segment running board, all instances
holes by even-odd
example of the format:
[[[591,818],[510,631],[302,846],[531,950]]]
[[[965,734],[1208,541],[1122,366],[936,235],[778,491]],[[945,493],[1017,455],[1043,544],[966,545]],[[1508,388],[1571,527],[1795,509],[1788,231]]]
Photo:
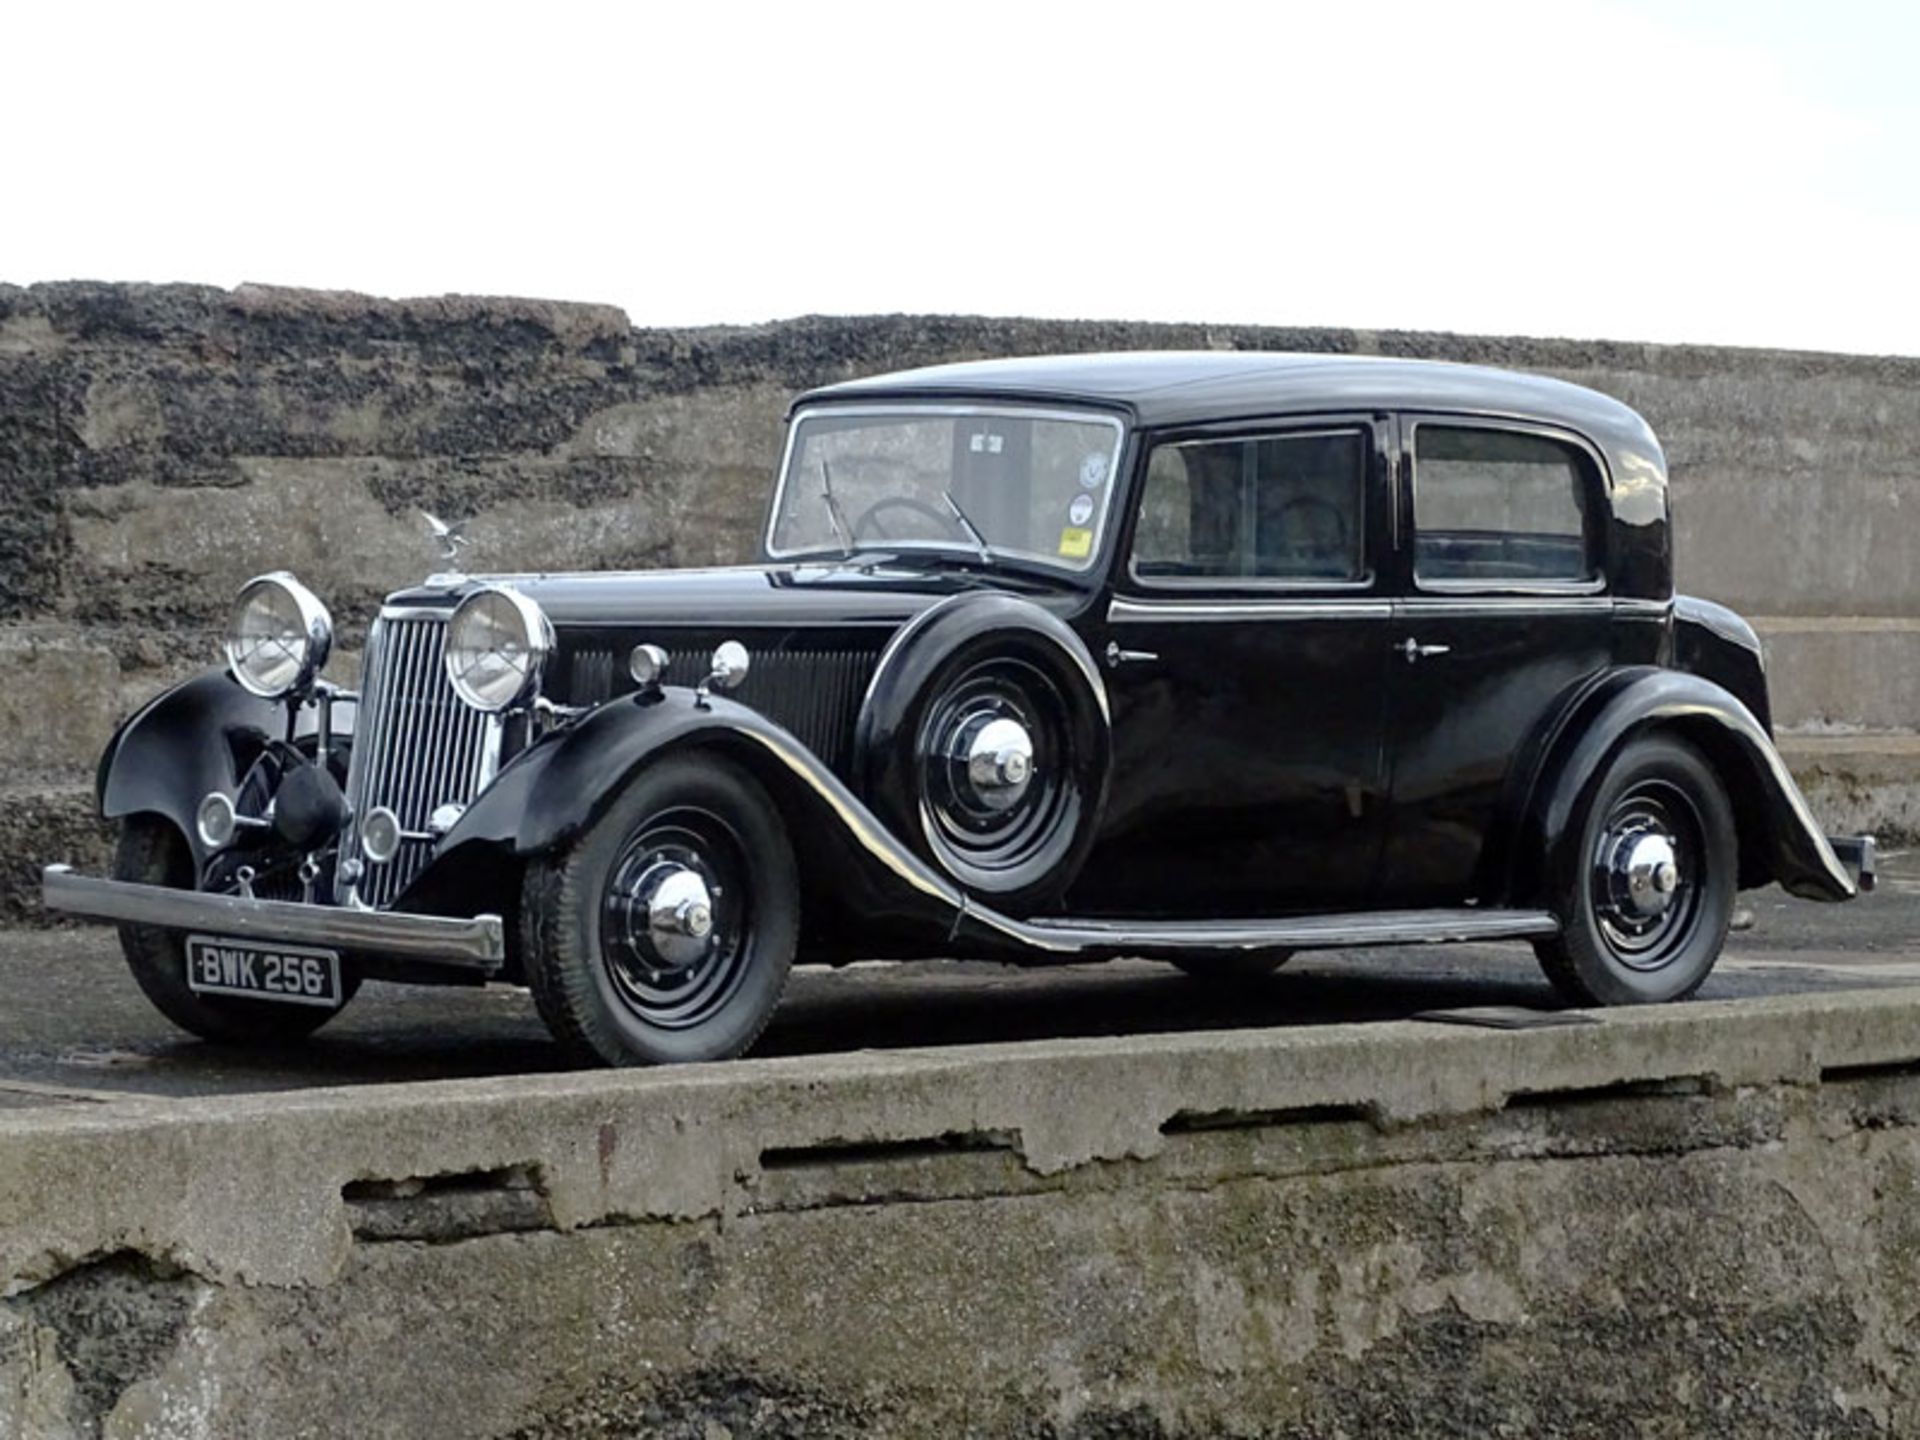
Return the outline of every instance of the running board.
[[[960,929],[1063,959],[1132,956],[1155,958],[1470,941],[1495,941],[1553,937],[1560,933],[1560,922],[1547,911],[1469,908],[1365,912],[1270,919],[1180,922],[1084,920],[1064,917],[1018,920],[969,905]]]

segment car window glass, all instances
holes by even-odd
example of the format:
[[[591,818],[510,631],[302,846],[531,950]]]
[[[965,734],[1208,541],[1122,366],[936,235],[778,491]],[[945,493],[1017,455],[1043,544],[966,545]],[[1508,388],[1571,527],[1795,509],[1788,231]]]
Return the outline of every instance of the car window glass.
[[[1547,437],[1483,427],[1452,427],[1422,424],[1415,429],[1415,570],[1418,580],[1483,582],[1584,581],[1594,576],[1588,509],[1592,492],[1590,459],[1576,447]]]
[[[849,548],[974,552],[977,548],[1082,572],[1096,563],[1123,432],[1118,419],[1090,414],[904,406],[895,408],[829,407],[803,414],[796,422],[769,535],[771,554],[837,553]]]
[[[1133,548],[1132,574],[1145,583],[1173,584],[1200,579],[1239,579],[1301,582],[1358,580],[1364,577],[1363,498],[1367,433],[1353,429],[1161,444],[1150,453]]]

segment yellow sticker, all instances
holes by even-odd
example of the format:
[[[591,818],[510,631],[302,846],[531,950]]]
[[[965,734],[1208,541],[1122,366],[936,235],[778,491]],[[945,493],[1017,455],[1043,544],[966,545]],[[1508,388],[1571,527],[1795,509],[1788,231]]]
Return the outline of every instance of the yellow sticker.
[[[1089,528],[1068,527],[1062,531],[1058,552],[1061,556],[1071,558],[1086,558],[1091,552],[1093,533]]]

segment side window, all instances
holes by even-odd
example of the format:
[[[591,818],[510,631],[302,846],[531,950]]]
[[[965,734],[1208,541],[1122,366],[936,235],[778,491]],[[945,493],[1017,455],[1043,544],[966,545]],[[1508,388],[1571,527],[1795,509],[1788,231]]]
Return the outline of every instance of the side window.
[[[1590,581],[1596,574],[1592,505],[1598,482],[1590,456],[1577,447],[1548,437],[1483,427],[1457,427],[1420,423],[1414,429],[1415,576],[1421,582],[1481,584]]]
[[[1133,577],[1146,584],[1174,585],[1202,579],[1236,579],[1302,583],[1352,581],[1364,579],[1364,486],[1370,436],[1359,428],[1161,444],[1150,453],[1131,561]]]

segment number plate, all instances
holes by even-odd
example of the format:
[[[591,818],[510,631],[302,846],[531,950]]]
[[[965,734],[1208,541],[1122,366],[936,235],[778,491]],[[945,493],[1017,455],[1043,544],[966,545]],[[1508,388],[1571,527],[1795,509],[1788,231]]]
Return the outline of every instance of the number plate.
[[[280,944],[267,944],[201,935],[189,935],[186,942],[188,988],[198,993],[307,1004],[336,1008],[341,1004],[340,960],[336,951]]]

